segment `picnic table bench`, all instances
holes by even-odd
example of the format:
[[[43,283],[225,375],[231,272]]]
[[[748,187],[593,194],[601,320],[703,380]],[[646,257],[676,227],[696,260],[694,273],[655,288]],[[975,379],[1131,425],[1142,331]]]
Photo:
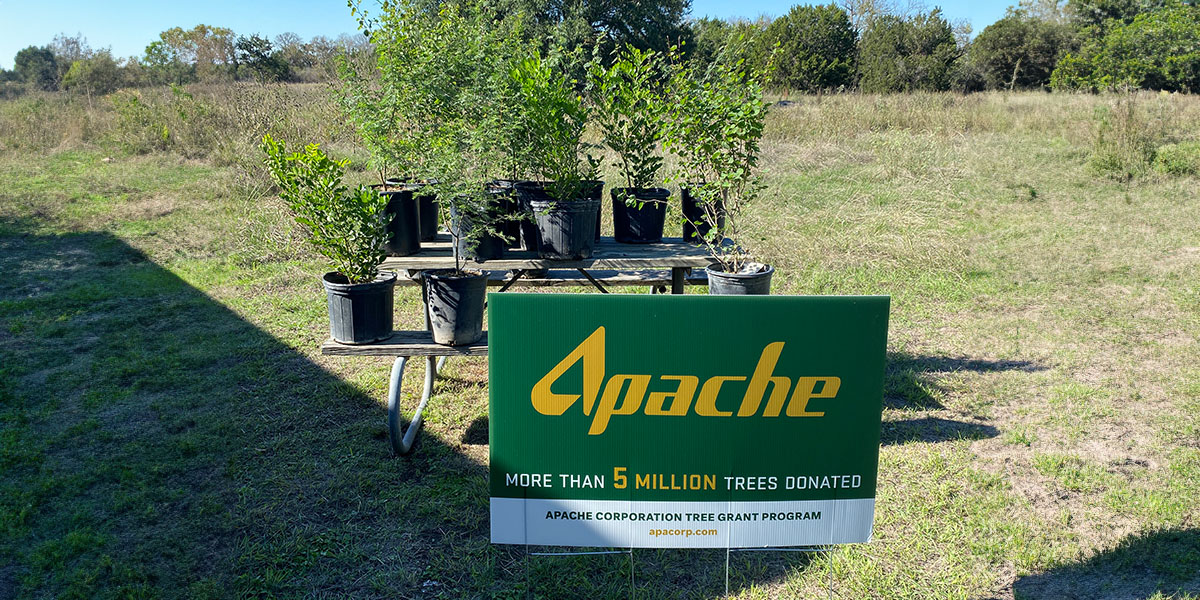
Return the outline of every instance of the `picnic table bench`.
[[[592,286],[604,293],[617,286],[650,286],[652,291],[682,294],[686,285],[708,285],[702,269],[712,264],[712,259],[704,249],[675,238],[666,238],[658,244],[618,244],[611,238],[602,238],[596,245],[592,258],[571,261],[540,259],[533,251],[508,251],[504,258],[477,263],[468,261],[462,266],[489,272],[488,285],[498,287],[501,292],[514,286],[536,287]],[[423,411],[432,397],[434,383],[446,360],[452,356],[488,356],[487,332],[475,343],[463,346],[445,346],[434,343],[430,331],[397,331],[387,339],[369,344],[350,345],[328,340],[321,347],[322,354],[334,356],[396,356],[391,372],[387,412],[389,437],[394,452],[399,455],[407,454],[412,448],[421,425]],[[421,251],[413,255],[386,258],[379,269],[400,273],[397,286],[422,286],[420,271],[455,267],[451,239],[443,232],[434,242],[423,242]],[[426,369],[421,399],[406,430],[402,427],[399,403],[403,371],[410,358],[424,358]],[[530,278],[524,276],[533,270],[549,269],[545,276]]]

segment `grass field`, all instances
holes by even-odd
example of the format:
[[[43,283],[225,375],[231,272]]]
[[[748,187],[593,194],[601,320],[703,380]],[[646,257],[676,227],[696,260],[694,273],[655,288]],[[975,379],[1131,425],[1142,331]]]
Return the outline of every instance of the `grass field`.
[[[452,360],[413,456],[391,458],[383,419],[388,360],[322,358],[316,349],[327,334],[318,260],[305,249],[254,163],[253,143],[266,129],[295,142],[323,141],[339,154],[364,157],[318,86],[203,89],[100,101],[36,95],[0,105],[0,598],[217,598],[724,597],[724,551],[637,551],[630,557],[539,558],[488,543],[486,360]],[[1200,598],[1200,176],[1110,167],[1142,146],[1200,142],[1200,99],[1183,96],[986,95],[814,96],[771,111],[764,147],[767,191],[750,225],[758,253],[778,268],[776,294],[890,294],[892,299],[875,540],[832,553],[837,598]],[[731,557],[731,598],[823,598],[830,574],[825,559],[793,553],[745,553]],[[421,325],[419,296],[408,288],[397,293],[398,325]]]

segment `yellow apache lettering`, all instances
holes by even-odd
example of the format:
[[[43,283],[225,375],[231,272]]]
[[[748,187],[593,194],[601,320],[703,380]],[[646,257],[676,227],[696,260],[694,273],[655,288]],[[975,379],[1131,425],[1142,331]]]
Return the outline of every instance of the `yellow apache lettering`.
[[[607,383],[589,431],[589,435],[598,435],[606,429],[610,417],[614,415],[632,415],[641,407],[651,376],[647,375],[614,375]],[[626,381],[629,381],[629,388],[624,397],[624,401],[620,409],[616,409],[616,402]]]
[[[730,376],[716,376],[707,380],[703,386],[696,403],[695,411],[697,415],[704,416],[716,416],[720,417],[731,416],[733,412],[721,411],[717,409],[715,403],[723,384],[728,381],[744,381],[746,377]]]
[[[559,394],[551,391],[551,385],[577,362],[583,360],[583,368],[584,413],[589,416],[604,377],[605,362],[605,327],[599,327],[560,362],[533,387],[531,395],[532,404],[536,411],[544,415],[553,416],[560,416],[582,396],[578,394]]]
[[[625,376],[625,374],[618,374],[609,379],[604,389],[604,396],[600,396],[600,407],[596,409],[596,414],[592,419],[592,427],[588,428],[588,436],[598,436],[608,428],[608,418],[613,415],[623,415],[636,413],[638,408],[642,408],[642,401],[646,394],[646,389],[650,384],[650,376]],[[625,400],[617,409],[617,398],[620,394],[620,389],[624,388],[625,382],[629,382],[629,391],[625,391]]]
[[[772,385],[771,395],[764,416],[771,417],[777,417],[782,409],[792,383],[789,378],[773,376],[772,374],[784,347],[784,342],[774,342],[765,347],[758,362],[738,412],[739,417],[751,416],[757,413],[768,384]]]
[[[659,392],[651,393],[644,413],[651,416],[685,416],[690,408],[699,380],[694,376],[682,376],[664,375],[659,378],[664,381],[678,381],[679,384],[675,392]],[[671,409],[664,410],[663,405],[667,398],[672,398]]]
[[[701,386],[698,377],[687,375],[663,375],[656,378],[661,382],[673,381],[678,383],[675,390],[646,394],[653,376],[645,374],[615,374],[605,382],[605,329],[600,327],[574,349],[534,385],[531,394],[532,405],[541,415],[561,416],[581,398],[584,415],[593,416],[588,435],[599,435],[605,431],[612,417],[636,414],[645,405],[644,414],[651,416],[686,416],[690,411],[699,416],[730,417],[735,413],[717,408],[717,401],[724,384],[746,381],[745,376],[713,376]],[[770,386],[769,400],[760,415],[769,418],[779,417],[786,407],[787,417],[824,417],[824,411],[808,411],[808,403],[814,399],[827,399],[836,397],[841,381],[839,377],[799,377],[793,389],[791,378],[773,374],[785,343],[776,341],[764,347],[737,411],[737,417],[757,416]],[[578,362],[582,362],[583,378],[582,394],[554,393],[551,387],[559,379]]]
[[[807,412],[807,406],[810,399],[835,397],[840,385],[840,378],[836,377],[800,377],[797,383],[796,389],[788,406],[786,414],[790,417],[823,417],[825,412]],[[814,392],[818,381],[824,382],[821,392]]]

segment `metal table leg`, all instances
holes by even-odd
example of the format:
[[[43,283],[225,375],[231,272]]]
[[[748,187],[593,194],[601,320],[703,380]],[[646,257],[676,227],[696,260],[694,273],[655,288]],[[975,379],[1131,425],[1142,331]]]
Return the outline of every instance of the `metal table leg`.
[[[671,273],[672,277],[671,286],[671,294],[683,294],[684,290],[686,273],[686,267],[673,267]]]
[[[437,360],[433,357],[426,357],[426,374],[421,400],[406,430],[402,430],[400,410],[400,391],[403,373],[408,357],[396,357],[391,373],[387,411],[389,439],[395,454],[402,455],[410,452],[423,421],[422,414],[432,395],[433,385],[439,371],[444,365],[448,357],[444,356]]]
[[[597,289],[602,293],[609,293],[602,283],[597,280],[589,273],[583,268],[577,268],[577,272],[578,271],[585,276],[590,283]]]
[[[434,356],[426,357],[426,372],[422,398],[409,423],[407,430],[401,430],[400,395],[403,372],[408,357],[401,356],[396,358],[391,370],[387,411],[389,439],[395,455],[404,455],[410,452],[423,421],[422,414],[432,396],[433,386],[439,371],[443,368],[449,356],[442,356],[435,362]],[[425,323],[427,331],[433,331],[428,306],[427,279],[421,276],[422,299],[425,306]]]
[[[517,282],[525,273],[527,269],[514,269],[510,279],[504,283],[502,287],[498,290],[498,294],[504,292]]]

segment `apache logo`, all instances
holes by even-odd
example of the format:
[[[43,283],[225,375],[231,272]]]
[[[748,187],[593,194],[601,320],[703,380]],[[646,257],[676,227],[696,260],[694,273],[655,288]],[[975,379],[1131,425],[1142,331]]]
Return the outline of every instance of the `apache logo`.
[[[652,376],[643,374],[615,374],[605,382],[605,328],[599,327],[534,385],[531,394],[532,405],[537,412],[549,416],[561,416],[582,397],[584,414],[593,417],[588,435],[598,435],[604,432],[612,416],[636,414],[645,403],[644,414],[651,416],[685,416],[691,411],[700,416],[719,417],[733,417],[733,412],[719,410],[715,405],[724,383],[746,381],[745,376],[713,376],[700,385],[698,377],[686,375],[660,375],[658,381],[676,383],[675,391],[646,394]],[[787,377],[772,375],[785,343],[773,342],[763,349],[737,412],[738,417],[758,416],[768,384],[772,384],[772,390],[761,416],[771,418],[780,416],[786,406],[787,417],[823,417],[825,412],[808,412],[807,407],[809,400],[816,398],[834,398],[840,386],[840,377],[799,377],[792,391],[792,380]],[[581,360],[583,364],[582,394],[565,394],[552,392],[551,387],[563,374]]]

